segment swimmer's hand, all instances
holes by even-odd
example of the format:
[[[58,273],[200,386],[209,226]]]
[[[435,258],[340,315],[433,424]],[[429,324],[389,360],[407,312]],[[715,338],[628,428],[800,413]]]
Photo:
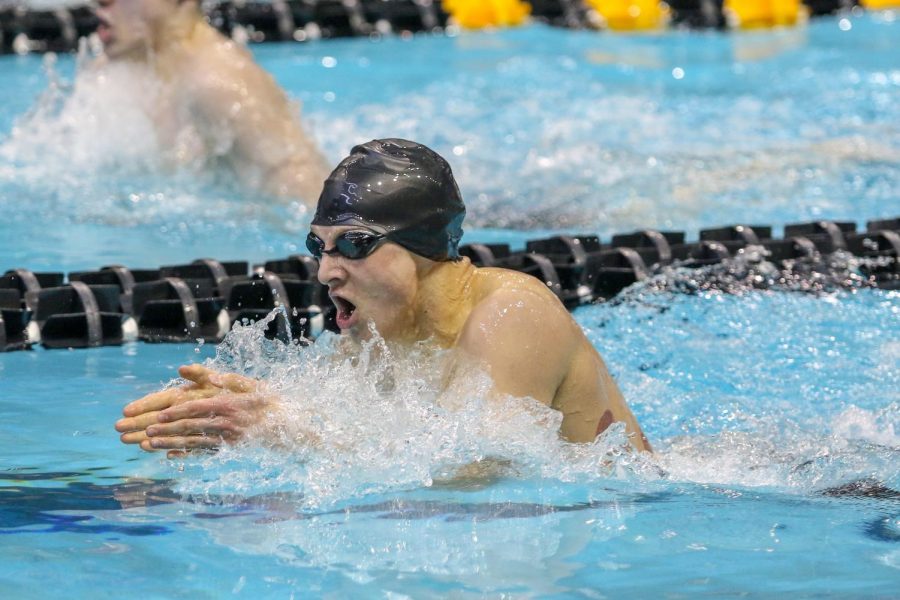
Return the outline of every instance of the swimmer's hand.
[[[168,450],[168,458],[183,456],[186,451],[197,449],[214,449],[225,443],[233,443],[243,438],[251,428],[264,419],[273,399],[262,393],[260,382],[236,374],[220,373],[198,365],[189,365],[179,368],[179,375],[190,382],[182,386],[150,394],[127,405],[123,410],[124,418],[116,422],[115,429],[121,433],[121,442],[128,444],[139,444],[144,451]]]

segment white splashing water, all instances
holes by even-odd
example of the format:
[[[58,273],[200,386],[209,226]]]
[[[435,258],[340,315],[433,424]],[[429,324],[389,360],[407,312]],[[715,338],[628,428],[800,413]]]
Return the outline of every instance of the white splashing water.
[[[350,355],[339,349],[346,341],[328,333],[310,347],[264,339],[265,320],[249,326],[236,325],[208,366],[262,379],[270,391],[278,395],[285,426],[258,432],[244,443],[224,448],[219,453],[179,464],[177,468],[192,470],[193,477],[181,477],[180,489],[183,493],[212,495],[288,492],[302,493],[304,506],[319,506],[367,494],[427,487],[456,479],[456,485],[480,485],[492,477],[549,478],[559,481],[578,481],[652,476],[656,471],[648,457],[623,449],[628,445],[623,428],[615,426],[593,444],[570,444],[559,439],[560,413],[530,399],[490,396],[491,382],[485,373],[474,372],[442,393],[441,377],[449,355],[425,342],[410,349],[396,348],[377,337]]]
[[[48,87],[31,112],[23,117],[13,128],[7,141],[0,148],[0,157],[20,166],[20,174],[36,179],[45,163],[55,167],[66,163],[72,170],[90,173],[117,170],[133,173],[159,169],[161,149],[157,143],[155,125],[149,116],[159,96],[160,86],[152,71],[137,64],[112,62],[101,69],[93,69],[82,62],[79,67],[79,74],[71,85],[57,76],[53,54],[45,58],[45,68],[49,81]]]
[[[259,208],[238,202],[241,196],[232,176],[215,166],[216,158],[204,152],[196,132],[188,126],[174,132],[175,144],[164,147],[158,135],[160,121],[171,118],[162,107],[163,85],[149,68],[137,64],[111,61],[98,67],[82,51],[72,83],[57,75],[54,55],[46,55],[44,65],[49,84],[30,112],[19,117],[0,147],[0,203],[14,203],[27,196],[32,210],[49,217],[127,226],[162,222],[197,221],[220,222],[232,219],[236,222],[252,219]]]
[[[715,433],[694,433],[653,441],[657,452],[652,456],[627,451],[623,427],[614,427],[593,444],[570,444],[559,439],[560,413],[530,399],[490,397],[490,380],[485,373],[474,371],[450,390],[442,392],[441,377],[448,354],[425,343],[404,351],[376,338],[349,355],[341,349],[346,340],[328,333],[311,346],[287,345],[263,337],[267,320],[248,326],[236,325],[208,366],[259,378],[280,398],[286,426],[254,434],[248,441],[207,456],[178,463],[190,476],[179,476],[181,493],[210,497],[286,493],[301,495],[300,506],[319,508],[366,495],[443,486],[480,486],[503,478],[592,485],[616,481],[653,486],[664,481],[771,488],[790,493],[806,494],[866,477],[894,486],[900,478],[896,457],[900,449],[900,403],[892,402],[880,409],[864,409],[852,405],[830,417],[808,417],[793,421],[789,410],[733,411],[733,425]],[[651,402],[652,386],[639,394],[632,386],[625,389],[632,401]]]
[[[660,282],[636,286],[612,305],[597,306],[575,314],[596,346],[606,355],[639,419],[649,425],[659,464],[673,481],[752,487],[765,487],[792,494],[811,494],[859,480],[876,481],[893,488],[900,484],[900,389],[896,385],[900,367],[900,352],[894,338],[900,306],[896,292],[870,290],[809,294],[755,291],[747,280],[723,282],[733,295],[695,287],[694,296],[651,292]],[[698,271],[663,274],[667,281],[658,288],[676,287],[682,278],[704,279]]]
[[[756,423],[752,431],[726,430],[711,436],[681,436],[667,441],[658,456],[660,464],[674,480],[743,487],[763,487],[804,494],[837,486],[856,480],[869,480],[896,485],[900,472],[896,461],[900,448],[900,436],[896,435],[894,427],[900,420],[900,404],[894,403],[884,409],[872,411],[851,406],[817,431],[810,430],[808,423],[803,428],[781,416],[744,419]]]

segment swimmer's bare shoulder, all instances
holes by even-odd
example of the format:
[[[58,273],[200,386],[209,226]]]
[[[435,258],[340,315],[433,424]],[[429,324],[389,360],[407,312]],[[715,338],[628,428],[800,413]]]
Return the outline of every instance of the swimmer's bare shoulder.
[[[457,346],[461,351],[487,365],[497,391],[515,396],[528,396],[548,405],[552,405],[559,387],[567,375],[569,363],[577,350],[580,331],[557,297],[536,278],[509,270],[492,268],[479,268],[473,279],[473,305],[460,334]]]
[[[554,293],[540,280],[532,276],[503,269],[483,268],[476,272],[476,302],[460,337],[459,348],[488,364],[498,391],[516,396],[530,396],[562,412],[561,436],[572,442],[589,442],[614,422],[624,422],[631,442],[639,450],[650,450],[650,446],[600,355]]]
[[[178,63],[169,67],[173,75],[172,79],[178,84],[182,93],[188,94],[195,103],[202,105],[220,103],[228,109],[233,102],[253,102],[256,95],[267,97],[275,95],[279,101],[284,101],[284,96],[272,77],[256,64],[250,52],[232,40],[228,39],[213,31],[194,40],[191,51],[177,55]]]
[[[194,117],[206,127],[208,137],[215,138],[221,130],[232,133],[230,157],[232,165],[242,177],[274,196],[303,199],[310,203],[317,197],[329,169],[314,141],[304,130],[300,121],[299,106],[292,103],[273,77],[256,63],[249,51],[235,42],[212,32],[209,37],[198,42],[198,49],[180,68],[180,87],[186,95]]]

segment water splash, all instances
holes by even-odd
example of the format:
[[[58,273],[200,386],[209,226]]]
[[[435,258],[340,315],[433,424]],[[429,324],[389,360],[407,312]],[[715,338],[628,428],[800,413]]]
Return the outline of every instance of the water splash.
[[[150,115],[159,97],[161,86],[151,70],[137,64],[111,63],[98,70],[81,61],[74,82],[65,81],[57,71],[55,57],[49,54],[44,61],[45,74],[48,80],[48,87],[38,99],[33,109],[19,120],[0,149],[0,157],[21,168],[25,177],[32,175],[32,183],[36,182],[40,167],[60,168],[67,164],[71,170],[91,173],[122,169],[126,175],[161,169],[162,150],[157,141],[155,127]]]
[[[900,418],[900,405],[894,404],[881,410],[870,411],[851,406],[835,417],[832,423],[823,423],[820,430],[810,429],[810,424],[794,422],[784,415],[773,415],[750,419],[754,424],[751,431],[726,430],[711,436],[680,436],[667,441],[660,454],[660,463],[673,480],[739,487],[760,487],[806,495],[826,491],[859,480],[871,480],[895,489],[900,483],[900,468],[896,465],[900,452],[900,437],[893,434],[894,425]]]
[[[748,246],[737,251],[735,256],[718,263],[699,268],[686,268],[677,263],[662,268],[659,273],[624,290],[610,301],[615,304],[631,302],[663,293],[698,294],[709,292],[719,292],[734,295],[743,295],[763,290],[806,293],[821,296],[828,296],[840,291],[853,291],[876,288],[873,270],[894,264],[891,257],[864,258],[854,256],[844,250],[825,255],[816,252],[814,256],[785,260],[779,265],[769,261],[770,254],[763,246]]]
[[[634,477],[639,472],[652,470],[651,461],[624,449],[627,445],[624,428],[615,427],[593,444],[575,445],[559,440],[560,413],[530,399],[492,396],[489,376],[475,370],[445,391],[442,380],[450,355],[426,342],[411,349],[399,349],[377,337],[348,353],[348,340],[327,334],[310,347],[264,339],[265,322],[235,327],[208,366],[266,380],[266,388],[281,398],[282,424],[274,433],[269,427],[245,444],[228,447],[215,454],[180,464],[190,475],[181,477],[183,493],[195,494],[301,491],[306,506],[318,506],[376,493],[448,485],[452,487],[482,486],[502,478],[550,478],[557,481]]]
[[[299,492],[301,507],[320,507],[375,494],[444,487],[478,487],[516,480],[603,487],[628,482],[648,490],[663,482],[712,484],[739,488],[768,488],[792,494],[813,494],[863,478],[896,488],[900,483],[899,397],[893,392],[872,399],[870,390],[897,379],[897,344],[878,343],[858,357],[885,314],[896,313],[896,294],[864,289],[861,296],[811,296],[769,291],[739,298],[711,291],[692,297],[645,291],[639,298],[578,311],[575,315],[607,358],[622,387],[658,452],[652,457],[625,451],[624,429],[616,426],[593,444],[568,444],[558,438],[560,414],[530,399],[491,398],[489,376],[476,370],[449,392],[441,392],[448,354],[427,344],[403,351],[376,337],[348,355],[343,337],[327,334],[311,346],[264,339],[265,322],[235,328],[209,365],[263,379],[283,400],[288,426],[202,459],[181,463],[180,491],[193,495]],[[666,353],[651,340],[660,326],[669,329],[669,343],[684,343],[681,354]],[[617,311],[613,321],[596,319],[607,311]],[[701,365],[690,363],[705,356],[718,357]],[[748,360],[758,366],[747,371]]]
[[[21,197],[29,197],[31,212],[47,218],[99,223],[118,227],[162,224],[171,230],[190,229],[190,235],[202,235],[201,229],[208,224],[234,228],[263,223],[268,228],[297,230],[306,213],[298,204],[279,206],[244,201],[245,194],[229,170],[218,167],[217,155],[231,146],[227,131],[222,132],[221,150],[208,153],[195,127],[188,126],[175,130],[175,124],[186,121],[172,114],[177,108],[166,102],[165,86],[147,66],[124,62],[111,62],[99,66],[82,52],[71,82],[57,72],[55,55],[46,55],[43,67],[49,84],[30,111],[18,118],[6,139],[0,138],[0,207],[7,204],[13,213]],[[160,137],[160,128],[170,129],[174,142],[165,144]]]

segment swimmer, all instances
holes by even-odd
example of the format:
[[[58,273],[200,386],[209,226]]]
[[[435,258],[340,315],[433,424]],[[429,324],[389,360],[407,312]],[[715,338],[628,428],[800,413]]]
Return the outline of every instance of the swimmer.
[[[400,139],[385,139],[356,146],[325,181],[306,242],[310,252],[321,261],[317,275],[337,309],[337,323],[347,344],[370,338],[373,327],[384,340],[401,346],[428,340],[449,351],[451,357],[444,383],[446,391],[463,382],[473,366],[482,366],[491,377],[496,394],[533,398],[563,413],[559,434],[570,442],[590,442],[615,422],[623,422],[631,444],[639,451],[652,450],[601,357],[558,298],[538,278],[506,269],[476,267],[458,253],[465,208],[450,167],[442,157],[422,145]],[[196,364],[180,368],[179,374],[190,383],[149,395],[126,406],[116,426],[124,443],[139,444],[145,450],[168,449],[170,458],[187,449],[208,449],[247,437],[250,430],[276,426],[279,399],[267,396],[259,382],[241,376],[215,372]]]
[[[248,51],[219,33],[205,21],[197,0],[97,0],[98,36],[104,47],[104,54],[95,64],[101,70],[107,62],[127,62],[150,68],[160,84],[161,91],[154,103],[152,118],[155,124],[160,147],[168,149],[166,158],[177,167],[221,161],[246,188],[280,198],[305,200],[311,206],[329,169],[315,145],[302,128],[297,108],[292,105],[272,77],[257,65]]]

